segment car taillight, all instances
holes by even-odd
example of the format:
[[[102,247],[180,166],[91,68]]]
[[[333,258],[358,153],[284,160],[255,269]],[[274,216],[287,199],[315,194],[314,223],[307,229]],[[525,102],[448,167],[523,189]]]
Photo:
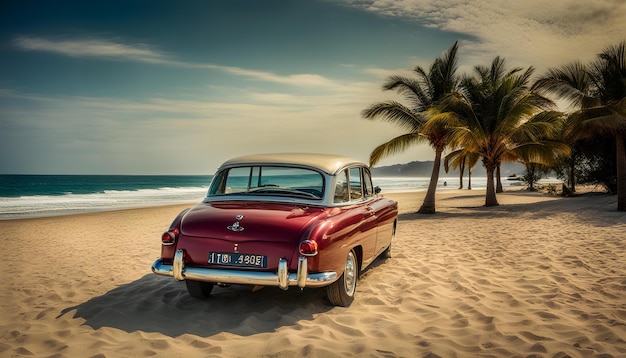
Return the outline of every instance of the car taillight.
[[[309,240],[305,240],[300,243],[299,250],[300,254],[304,255],[305,256],[313,256],[317,255],[318,251],[318,245],[316,241]]]
[[[162,244],[167,246],[172,245],[173,245],[178,237],[179,233],[179,232],[178,228],[173,228],[163,233],[162,238]]]

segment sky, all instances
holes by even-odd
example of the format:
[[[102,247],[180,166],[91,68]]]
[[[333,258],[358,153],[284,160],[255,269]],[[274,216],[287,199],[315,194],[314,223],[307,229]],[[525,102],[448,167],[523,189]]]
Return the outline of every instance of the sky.
[[[590,62],[605,48],[626,40],[626,0],[529,0],[519,1],[473,0],[180,0],[70,1],[0,0],[0,174],[138,174],[159,175],[212,174],[221,163],[234,156],[257,153],[286,152],[334,153],[353,157],[367,162],[372,149],[403,132],[387,122],[366,120],[360,113],[374,103],[402,98],[381,88],[388,76],[400,74],[410,76],[417,65],[426,68],[458,40],[460,73],[471,73],[474,65],[489,65],[495,56],[503,56],[511,67],[535,67],[535,74],[575,61]],[[419,145],[383,160],[379,165],[434,160],[434,151],[427,145]]]

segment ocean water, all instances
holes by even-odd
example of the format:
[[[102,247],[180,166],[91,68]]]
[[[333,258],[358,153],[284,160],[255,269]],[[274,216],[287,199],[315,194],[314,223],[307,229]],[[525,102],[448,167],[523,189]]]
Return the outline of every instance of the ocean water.
[[[81,175],[0,175],[0,220],[63,215],[80,213],[187,203],[191,204],[199,202],[206,196],[212,175],[188,176]],[[422,191],[427,189],[429,181],[428,177],[373,177],[374,185],[382,188],[383,192]],[[439,179],[438,190],[455,189],[459,187],[459,178],[444,177]],[[486,177],[472,178],[472,189],[483,189],[486,185]],[[502,185],[514,184],[506,181]],[[467,187],[467,178],[463,185]]]
[[[155,206],[201,201],[205,196],[212,176],[141,176],[119,175],[0,175],[0,220],[19,218],[52,216],[88,212]]]

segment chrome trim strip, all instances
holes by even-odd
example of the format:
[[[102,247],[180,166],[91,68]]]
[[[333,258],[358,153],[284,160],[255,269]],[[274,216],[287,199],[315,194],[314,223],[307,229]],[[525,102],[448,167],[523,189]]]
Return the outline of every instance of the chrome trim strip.
[[[187,279],[201,281],[217,283],[255,285],[281,287],[278,272],[259,272],[229,269],[217,269],[186,267],[184,266],[182,249],[176,252],[173,264],[164,264],[161,259],[157,259],[152,265],[151,269],[154,274],[173,277],[177,280],[183,280]],[[336,272],[331,271],[311,274],[306,274],[305,264],[307,259],[303,256],[299,261],[299,271],[302,276],[298,277],[298,273],[289,273],[286,269],[287,267],[285,259],[285,270],[283,274],[286,278],[283,283],[286,289],[290,286],[297,286],[301,288],[308,287],[320,287],[325,286],[337,280],[338,276]]]

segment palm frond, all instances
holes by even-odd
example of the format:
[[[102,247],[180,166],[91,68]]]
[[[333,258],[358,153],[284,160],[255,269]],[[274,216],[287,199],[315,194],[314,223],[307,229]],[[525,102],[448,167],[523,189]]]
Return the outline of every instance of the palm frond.
[[[460,165],[460,161],[459,157],[461,157],[463,152],[463,149],[458,149],[449,153],[443,158],[444,160],[444,169],[446,173],[448,173],[451,167],[455,169],[459,167]]]
[[[362,116],[367,119],[374,120],[379,119],[396,125],[403,129],[413,132],[419,130],[424,122],[423,116],[398,102],[392,101],[377,103],[362,111]]]
[[[412,108],[418,112],[428,108],[431,102],[429,94],[425,92],[423,87],[420,81],[403,76],[395,75],[389,77],[383,86],[383,90],[394,90],[401,95],[411,104]]]
[[[586,136],[593,136],[594,134],[614,136],[617,133],[626,132],[626,115],[619,113],[609,106],[599,106],[597,107],[588,108],[572,114],[572,117],[578,120],[581,133],[586,133]]]
[[[374,166],[376,164],[382,159],[389,156],[400,153],[404,151],[411,146],[428,140],[426,138],[417,133],[407,133],[394,138],[389,141],[378,146],[371,152],[370,157],[370,166]]]
[[[573,105],[577,107],[584,107],[592,105],[591,101],[592,97],[590,95],[594,81],[588,67],[579,62],[575,62],[565,65],[561,68],[554,68],[550,69],[543,75],[536,80],[531,89],[532,90],[544,94],[553,94],[558,98],[566,99]]]
[[[560,138],[562,134],[563,114],[557,111],[543,111],[533,116],[514,130],[511,136],[516,142],[535,141],[539,141],[548,139],[552,140],[556,140]]]
[[[562,142],[546,140],[546,141],[523,143],[513,148],[512,152],[516,154],[521,161],[525,163],[535,163],[548,166],[555,164],[560,156],[569,156],[571,150],[569,146]]]
[[[477,163],[480,157],[475,153],[468,151],[465,149],[457,149],[447,154],[444,158],[444,168],[447,174],[450,168],[454,169],[458,169],[463,165],[468,168],[473,168]]]

